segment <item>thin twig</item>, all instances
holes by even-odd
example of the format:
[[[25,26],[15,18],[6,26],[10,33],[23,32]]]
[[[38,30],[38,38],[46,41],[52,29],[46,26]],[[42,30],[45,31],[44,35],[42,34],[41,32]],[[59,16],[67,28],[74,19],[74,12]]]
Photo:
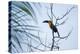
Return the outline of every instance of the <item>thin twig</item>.
[[[75,7],[71,7],[63,16],[57,19],[57,20],[61,20],[62,19],[70,13],[72,9],[76,8]]]

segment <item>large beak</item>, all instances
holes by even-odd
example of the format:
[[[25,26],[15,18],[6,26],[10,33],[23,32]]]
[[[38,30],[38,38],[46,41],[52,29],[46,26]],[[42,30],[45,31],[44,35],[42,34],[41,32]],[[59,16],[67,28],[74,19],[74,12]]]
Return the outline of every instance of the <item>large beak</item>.
[[[48,21],[46,20],[44,21],[42,22],[44,23],[48,23]]]

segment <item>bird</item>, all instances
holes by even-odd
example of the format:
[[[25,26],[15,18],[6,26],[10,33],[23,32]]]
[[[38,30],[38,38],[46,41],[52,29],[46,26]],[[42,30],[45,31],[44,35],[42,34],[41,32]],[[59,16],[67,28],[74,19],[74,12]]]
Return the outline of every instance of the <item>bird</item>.
[[[42,22],[44,23],[48,23],[49,26],[52,31],[58,34],[58,37],[60,37],[57,27],[53,24],[51,20],[46,20]]]

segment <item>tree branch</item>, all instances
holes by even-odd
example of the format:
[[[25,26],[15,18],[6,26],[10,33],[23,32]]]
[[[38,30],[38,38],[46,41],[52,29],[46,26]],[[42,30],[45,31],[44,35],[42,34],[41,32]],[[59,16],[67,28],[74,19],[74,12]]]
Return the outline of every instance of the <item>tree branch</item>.
[[[67,16],[72,10],[73,9],[76,7],[71,7],[63,16],[57,19],[58,20],[60,20]]]
[[[60,37],[56,36],[53,38],[58,38],[60,39],[54,42],[58,42],[62,39],[68,38],[72,32],[72,30],[68,33],[69,34],[63,37]]]

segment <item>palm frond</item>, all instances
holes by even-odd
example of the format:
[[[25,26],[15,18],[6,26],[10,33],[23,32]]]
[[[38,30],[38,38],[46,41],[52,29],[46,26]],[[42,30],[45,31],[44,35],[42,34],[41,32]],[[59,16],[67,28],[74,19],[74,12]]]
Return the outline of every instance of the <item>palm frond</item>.
[[[11,3],[26,13],[31,16],[34,21],[37,22],[36,16],[34,11],[30,4],[27,2],[17,2],[15,1]]]

